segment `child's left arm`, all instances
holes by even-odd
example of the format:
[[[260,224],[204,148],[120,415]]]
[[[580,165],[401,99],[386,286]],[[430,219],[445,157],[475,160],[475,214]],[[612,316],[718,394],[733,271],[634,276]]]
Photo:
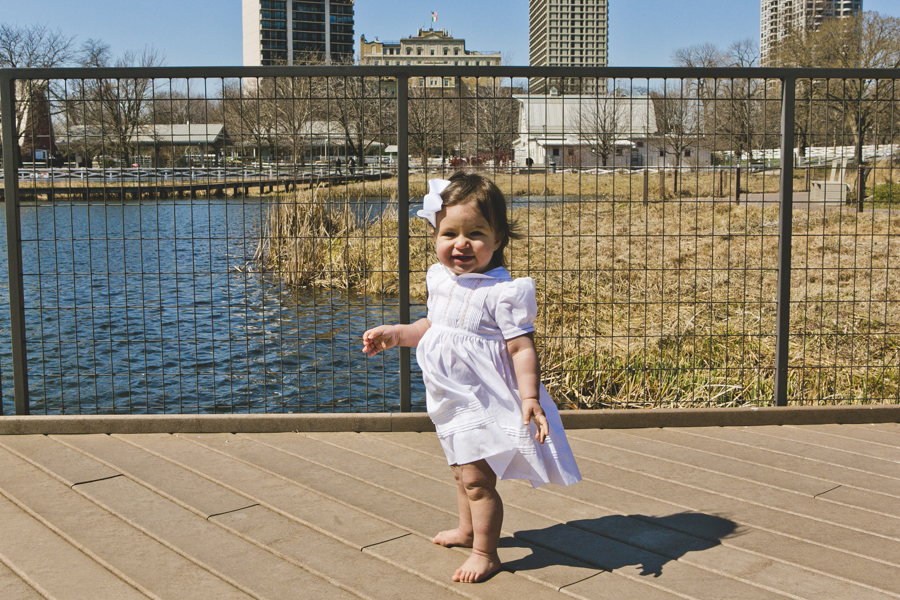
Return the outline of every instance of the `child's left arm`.
[[[512,358],[522,402],[523,422],[527,425],[533,418],[538,428],[535,438],[542,444],[549,433],[549,425],[539,402],[540,394],[540,367],[532,332],[511,339],[507,340],[507,347]]]

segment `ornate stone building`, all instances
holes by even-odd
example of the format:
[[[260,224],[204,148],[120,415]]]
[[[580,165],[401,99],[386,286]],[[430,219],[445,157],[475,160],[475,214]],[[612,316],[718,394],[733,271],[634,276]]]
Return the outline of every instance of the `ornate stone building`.
[[[479,52],[466,50],[464,38],[452,38],[449,30],[418,29],[417,35],[390,42],[380,41],[377,37],[369,42],[363,34],[360,39],[360,64],[365,65],[488,66],[500,66],[502,57],[500,52]],[[432,88],[451,88],[457,86],[456,77],[425,77],[411,79],[411,85]],[[475,83],[474,78],[464,78],[464,83],[471,85]]]

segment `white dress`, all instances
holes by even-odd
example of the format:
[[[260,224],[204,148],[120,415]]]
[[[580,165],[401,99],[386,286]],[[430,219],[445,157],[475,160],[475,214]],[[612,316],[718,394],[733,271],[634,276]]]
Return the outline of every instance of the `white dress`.
[[[535,440],[536,424],[523,425],[521,404],[512,361],[505,341],[534,331],[533,323],[537,310],[534,279],[528,278],[512,279],[507,270],[500,267],[481,274],[454,275],[440,263],[429,268],[426,279],[428,292],[427,315],[431,325],[417,346],[416,357],[424,377],[428,413],[434,423],[449,464],[465,464],[485,459],[499,479],[528,479],[535,488],[548,482],[567,486],[579,481],[581,477],[567,440],[557,408],[544,387],[540,385],[540,403],[548,421],[550,433],[543,446]]]

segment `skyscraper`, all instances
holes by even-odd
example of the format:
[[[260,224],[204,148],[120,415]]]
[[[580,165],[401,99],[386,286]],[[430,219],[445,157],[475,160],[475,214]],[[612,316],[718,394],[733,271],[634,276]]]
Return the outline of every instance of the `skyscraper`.
[[[242,0],[243,46],[243,61],[245,66],[318,63],[331,64],[352,62],[354,53],[354,0],[348,0]]]
[[[857,15],[862,9],[862,0],[761,0],[760,43],[760,65],[769,66],[769,56],[778,42],[797,30],[815,30],[827,18],[841,18]]]
[[[530,38],[530,66],[608,66],[608,21],[607,0],[529,0],[530,18],[529,26]],[[558,82],[562,88],[556,91],[592,91],[572,88],[580,85],[577,79]],[[545,91],[546,81],[537,77],[530,82],[530,89],[539,93]]]

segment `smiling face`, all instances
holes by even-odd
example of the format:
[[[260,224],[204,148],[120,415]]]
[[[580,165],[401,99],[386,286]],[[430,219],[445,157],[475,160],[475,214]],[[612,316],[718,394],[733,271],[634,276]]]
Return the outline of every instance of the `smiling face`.
[[[444,207],[436,216],[435,239],[436,249],[439,261],[456,275],[471,273],[484,273],[489,269],[494,252],[500,247],[502,241],[494,232],[475,204],[465,203]]]

